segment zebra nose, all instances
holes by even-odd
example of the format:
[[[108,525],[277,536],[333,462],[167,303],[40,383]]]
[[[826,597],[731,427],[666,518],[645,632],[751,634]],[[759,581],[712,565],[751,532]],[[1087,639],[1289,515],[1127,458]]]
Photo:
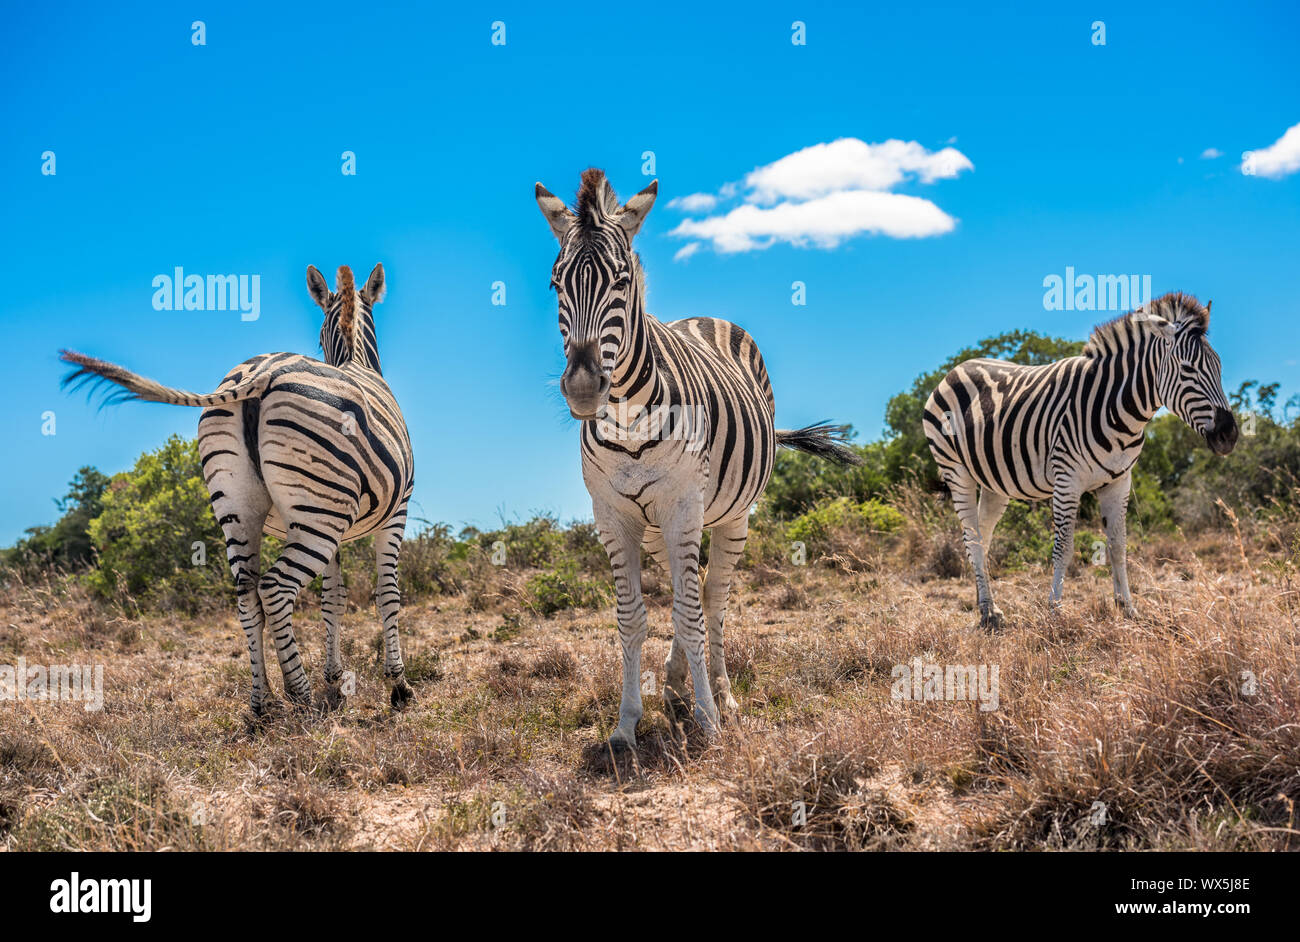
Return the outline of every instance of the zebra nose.
[[[1229,409],[1216,408],[1214,425],[1207,438],[1212,450],[1221,455],[1225,455],[1232,451],[1238,439],[1239,431],[1235,418]]]

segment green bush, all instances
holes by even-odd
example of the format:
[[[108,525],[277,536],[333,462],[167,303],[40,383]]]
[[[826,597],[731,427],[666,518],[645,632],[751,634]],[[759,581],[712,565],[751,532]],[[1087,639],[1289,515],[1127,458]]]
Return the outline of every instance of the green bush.
[[[847,532],[861,535],[872,534],[888,534],[901,530],[906,520],[897,509],[874,498],[859,503],[848,496],[821,501],[813,509],[791,521],[785,528],[786,543],[802,542],[811,550],[819,552],[827,549],[839,533]]]
[[[605,604],[612,596],[612,585],[607,581],[584,578],[575,559],[567,558],[562,560],[551,570],[534,575],[527,581],[526,588],[531,604],[540,615],[547,616],[561,610],[571,608],[597,608]]]
[[[88,533],[99,553],[99,566],[86,575],[90,585],[105,598],[118,597],[121,591],[157,606],[195,611],[206,601],[233,596],[232,581],[226,564],[224,539],[211,510],[196,443],[172,435],[160,449],[140,456],[132,470],[114,476],[102,498],[102,513],[89,523]]]

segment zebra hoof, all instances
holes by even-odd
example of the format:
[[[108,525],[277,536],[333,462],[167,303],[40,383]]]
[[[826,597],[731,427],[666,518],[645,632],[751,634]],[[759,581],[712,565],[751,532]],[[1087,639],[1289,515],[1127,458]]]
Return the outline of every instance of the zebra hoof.
[[[302,691],[298,692],[290,691],[286,691],[286,696],[291,706],[297,708],[310,708],[312,705],[312,697],[310,687],[305,687]]]
[[[724,722],[733,720],[739,709],[737,701],[729,690],[723,689],[716,692],[714,697],[720,718]]]
[[[691,700],[671,688],[665,687],[663,693],[663,702],[665,713],[670,721],[677,725],[683,724],[691,714],[693,705]]]
[[[980,628],[985,631],[994,632],[1001,631],[1004,625],[1004,615],[998,608],[992,608],[991,610],[981,615]]]
[[[339,685],[328,685],[325,689],[322,696],[322,705],[324,712],[328,712],[340,709],[346,702],[346,695],[343,694]]]
[[[394,710],[402,710],[416,698],[413,690],[404,680],[393,687],[390,694],[390,702]]]
[[[631,752],[636,749],[636,743],[635,734],[628,734],[620,729],[616,729],[610,736],[607,741],[609,749],[616,755]]]

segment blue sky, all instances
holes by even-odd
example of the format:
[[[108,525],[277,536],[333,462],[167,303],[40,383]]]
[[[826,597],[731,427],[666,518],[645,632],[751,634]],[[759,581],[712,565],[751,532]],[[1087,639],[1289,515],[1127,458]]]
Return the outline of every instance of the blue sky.
[[[1155,294],[1178,288],[1215,301],[1212,334],[1229,390],[1245,379],[1283,382],[1284,398],[1300,388],[1300,302],[1297,297],[1300,179],[1282,135],[1300,122],[1299,13],[1295,5],[1025,5],[1001,13],[914,4],[855,10],[801,1],[792,4],[500,4],[483,14],[433,5],[223,4],[202,10],[158,4],[70,10],[27,4],[8,13],[0,159],[9,386],[0,545],[58,516],[52,502],[81,464],[116,473],[173,432],[193,436],[198,411],[143,403],[98,410],[59,389],[58,347],[72,347],[186,389],[209,391],[233,364],[261,351],[315,351],[320,315],[305,290],[304,269],[386,265],[389,293],[377,316],[382,363],[407,417],[416,451],[418,515],[463,526],[549,511],[568,519],[591,514],[579,471],[577,429],[554,386],[563,364],[549,273],[557,247],[532,198],[534,180],[571,199],[585,166],[603,166],[624,198],[646,185],[642,153],[653,150],[661,197],[636,241],[647,271],[650,311],[664,320],[701,314],[730,318],[753,332],[767,360],[783,428],[832,417],[876,437],[888,397],[964,345],[1017,326],[1079,339],[1113,312],[1045,311],[1043,278],[1054,273],[1150,274]],[[179,265],[188,273],[260,275],[260,317],[247,323],[232,311],[154,311],[152,278]],[[743,252],[673,233],[686,219],[719,233],[784,207],[792,241],[758,238]],[[819,226],[838,220],[842,193],[871,188],[915,200],[885,199],[886,224],[864,211],[863,233],[830,241]],[[861,141],[873,167],[819,165],[813,145]],[[951,221],[946,232],[896,239],[913,210]],[[970,165],[926,178],[926,161],[950,146]],[[670,199],[732,192],[712,211],[683,212]],[[913,144],[920,163],[891,162],[876,146],[892,139]],[[1241,154],[1265,150],[1270,175],[1241,173]],[[816,209],[789,179],[803,173],[829,202]],[[207,45],[191,44],[193,20],[204,20]],[[806,284],[806,306],[791,305],[792,282]],[[356,175],[341,174],[343,151],[356,153]],[[791,43],[793,21],[806,23],[806,45]],[[505,282],[506,306],[492,305],[493,282]],[[54,151],[56,175],[41,174],[43,152]],[[505,22],[505,45],[492,45],[493,21]],[[44,412],[56,413],[56,435],[42,435]],[[1093,45],[1095,20],[1105,22],[1105,46]],[[785,181],[765,194],[755,181]]]

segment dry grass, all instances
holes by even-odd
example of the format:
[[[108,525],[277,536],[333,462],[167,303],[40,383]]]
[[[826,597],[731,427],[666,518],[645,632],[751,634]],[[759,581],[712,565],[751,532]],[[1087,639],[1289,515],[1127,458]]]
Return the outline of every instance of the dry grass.
[[[743,849],[1300,848],[1300,680],[1295,566],[1280,562],[1290,542],[1246,528],[1139,545],[1131,568],[1142,617],[1131,623],[1110,608],[1107,571],[1087,568],[1069,582],[1063,609],[1046,611],[1044,569],[996,574],[995,591],[1009,623],[999,636],[976,631],[972,586],[951,559],[951,540],[941,531],[916,532],[803,567],[763,565],[741,575],[728,616],[728,666],[742,711],[717,743],[679,739],[650,695],[635,756],[610,757],[602,745],[618,711],[620,664],[612,607],[537,617],[509,601],[528,573],[501,574],[502,585],[467,585],[462,595],[415,602],[403,612],[403,641],[418,701],[400,715],[390,711],[377,657],[378,624],[370,612],[352,611],[344,621],[345,663],[359,674],[357,694],[337,713],[319,715],[282,709],[256,723],[247,716],[248,659],[234,616],[130,618],[110,613],[65,584],[10,585],[0,593],[0,663],[103,663],[106,705],[97,713],[72,704],[0,702],[0,846],[10,849]],[[891,697],[892,669],[917,657],[932,663],[998,665],[1000,708],[989,713],[968,702],[900,702]],[[668,650],[670,598],[653,588],[645,667],[658,671]],[[324,633],[311,602],[301,611],[299,637],[319,689]]]

